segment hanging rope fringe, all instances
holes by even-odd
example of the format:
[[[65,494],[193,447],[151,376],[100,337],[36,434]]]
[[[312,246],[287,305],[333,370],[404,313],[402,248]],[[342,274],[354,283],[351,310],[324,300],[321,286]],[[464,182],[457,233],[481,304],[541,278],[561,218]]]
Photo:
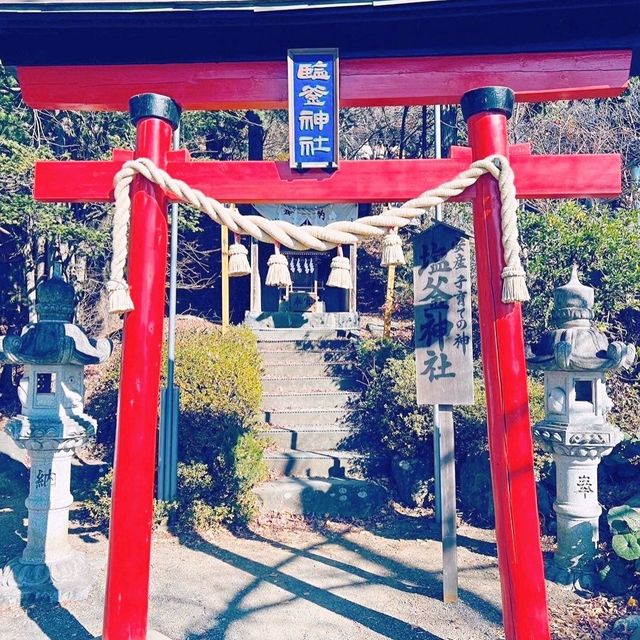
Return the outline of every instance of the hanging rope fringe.
[[[110,271],[111,276],[107,284],[109,313],[120,314],[133,310],[134,306],[130,296],[129,288],[124,276],[124,270],[127,259],[127,248],[130,211],[130,205],[129,188],[135,173],[127,171],[123,168],[116,175],[114,179],[114,194],[116,205],[114,212],[112,235],[113,245],[113,252]]]
[[[128,284],[123,280],[117,280],[111,279],[107,282],[108,300],[109,312],[113,314],[122,314],[133,310],[134,306],[130,296]]]
[[[383,241],[383,248],[381,262],[381,266],[386,267],[393,265],[404,265],[406,262],[403,252],[401,239],[397,231],[397,227],[385,234]]]
[[[250,275],[251,269],[247,256],[248,256],[248,250],[241,242],[241,238],[238,234],[234,234],[234,242],[229,249],[229,277],[237,277]]]
[[[267,263],[269,268],[267,274],[265,282],[266,286],[287,287],[292,285],[292,284],[287,257],[280,253],[280,248],[279,244],[275,244],[275,251],[269,258]]]
[[[393,231],[384,239],[391,244],[398,241],[389,239],[397,235],[397,229],[407,225],[430,209],[461,193],[476,182],[483,175],[490,174],[498,181],[502,203],[501,212],[502,238],[505,266],[502,274],[503,282],[502,298],[504,303],[521,302],[529,299],[523,269],[520,261],[517,224],[517,205],[513,174],[507,159],[501,156],[492,156],[475,162],[453,179],[412,199],[400,207],[387,209],[382,215],[364,217],[352,222],[346,221],[334,222],[322,227],[313,225],[298,227],[286,221],[272,221],[260,216],[240,214],[235,208],[227,207],[184,182],[173,178],[147,158],[140,158],[126,162],[114,178],[115,211],[113,225],[113,256],[111,266],[111,276],[108,286],[110,296],[109,307],[115,313],[123,313],[133,308],[124,275],[128,249],[127,244],[130,205],[129,190],[134,177],[140,174],[180,200],[204,212],[216,223],[226,225],[234,234],[249,235],[261,242],[275,243],[277,252],[269,259],[270,270],[272,261],[285,268],[286,258],[279,253],[279,244],[294,250],[328,251],[342,244],[357,245],[360,238],[385,235],[385,230]],[[282,286],[291,283],[287,268],[287,278]],[[283,269],[275,269],[283,274]]]
[[[515,266],[511,267],[507,266],[503,269],[501,276],[503,280],[502,297],[502,302],[507,303],[524,302],[529,300],[530,298],[526,284],[526,273],[521,266]]]
[[[337,250],[337,255],[331,260],[331,270],[328,278],[326,284],[328,286],[350,290],[352,286],[351,267],[349,258],[344,257],[342,247],[338,245]]]
[[[527,302],[530,298],[526,283],[526,274],[520,260],[521,249],[518,239],[517,214],[518,202],[515,195],[514,176],[513,171],[505,157],[495,157],[492,162],[499,172],[497,178],[501,195],[501,224],[503,249],[505,265],[501,275],[503,280],[502,303]]]

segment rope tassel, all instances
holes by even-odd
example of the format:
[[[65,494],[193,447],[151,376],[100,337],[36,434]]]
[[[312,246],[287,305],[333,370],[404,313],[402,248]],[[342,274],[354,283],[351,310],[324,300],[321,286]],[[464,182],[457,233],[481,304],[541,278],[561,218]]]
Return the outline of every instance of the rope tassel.
[[[109,313],[116,314],[122,314],[133,310],[134,306],[130,294],[128,284],[123,279],[118,281],[114,280],[109,280],[107,284]]]
[[[113,249],[110,271],[111,276],[107,284],[109,312],[113,314],[122,314],[133,310],[134,306],[124,272],[126,267],[128,252],[128,236],[131,204],[129,196],[129,187],[136,173],[130,168],[123,167],[116,175],[114,179],[114,194],[116,201],[116,205],[114,213],[112,233]]]
[[[530,299],[526,283],[526,274],[521,264],[520,255],[521,250],[518,239],[517,213],[518,205],[515,188],[513,171],[505,157],[497,157],[492,160],[499,172],[497,177],[501,198],[501,224],[503,251],[505,266],[501,275],[503,280],[502,297],[502,302],[506,304],[525,302]]]
[[[502,297],[502,302],[506,304],[520,302],[527,302],[530,298],[526,283],[526,274],[524,270],[518,262],[517,266],[506,266],[503,270],[501,276],[503,280]]]
[[[247,257],[248,255],[248,249],[241,243],[241,239],[238,234],[234,234],[234,242],[229,249],[229,277],[238,277],[250,275],[251,271],[251,267]]]
[[[265,282],[266,286],[287,287],[292,286],[292,282],[289,270],[288,261],[286,257],[280,253],[280,245],[275,242],[275,252],[268,258],[268,270]]]
[[[393,265],[404,265],[406,262],[403,252],[401,239],[397,232],[397,228],[395,228],[385,235],[383,241],[383,246],[381,266],[386,267]]]
[[[331,261],[331,271],[325,285],[329,286],[349,290],[353,287],[352,286],[351,267],[349,258],[344,257],[342,247],[338,245],[337,254]]]

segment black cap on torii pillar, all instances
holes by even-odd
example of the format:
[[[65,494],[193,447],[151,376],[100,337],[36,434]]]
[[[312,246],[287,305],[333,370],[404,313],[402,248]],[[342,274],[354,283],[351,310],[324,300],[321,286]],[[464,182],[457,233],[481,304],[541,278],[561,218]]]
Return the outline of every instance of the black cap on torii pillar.
[[[153,117],[162,119],[169,123],[174,131],[179,124],[181,113],[181,107],[172,99],[164,95],[152,93],[145,93],[133,96],[129,101],[129,111],[131,119],[134,125],[140,120],[144,118]]]
[[[515,94],[509,87],[491,86],[474,89],[467,92],[462,96],[460,103],[464,119],[468,122],[469,118],[477,113],[486,112],[496,112],[504,114],[508,120],[512,113],[515,100]]]

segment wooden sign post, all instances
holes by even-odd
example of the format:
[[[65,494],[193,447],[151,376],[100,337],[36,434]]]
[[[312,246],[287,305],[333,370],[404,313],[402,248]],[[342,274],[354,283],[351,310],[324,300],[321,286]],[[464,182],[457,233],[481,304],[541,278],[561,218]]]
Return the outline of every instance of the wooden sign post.
[[[455,452],[453,418],[453,404],[473,404],[473,364],[471,326],[471,287],[469,239],[465,232],[441,222],[437,222],[414,239],[414,286],[415,332],[418,405],[431,404],[438,408],[438,432],[434,440],[437,457],[435,467],[436,483],[439,487],[440,501],[439,510],[443,547],[443,598],[446,603],[457,602],[456,513]]]

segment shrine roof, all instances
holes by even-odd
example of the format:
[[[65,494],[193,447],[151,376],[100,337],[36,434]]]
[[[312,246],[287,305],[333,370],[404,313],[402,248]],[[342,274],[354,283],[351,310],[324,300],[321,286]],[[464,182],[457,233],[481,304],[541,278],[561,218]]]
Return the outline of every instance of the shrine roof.
[[[431,0],[195,0],[167,1],[139,0],[135,2],[70,0],[30,0],[23,2],[0,0],[0,58],[5,64],[18,66],[39,65],[108,64],[261,60],[282,60],[287,48],[338,46],[342,58],[487,54],[616,49],[633,49],[632,73],[640,76],[640,2],[634,0]]]

